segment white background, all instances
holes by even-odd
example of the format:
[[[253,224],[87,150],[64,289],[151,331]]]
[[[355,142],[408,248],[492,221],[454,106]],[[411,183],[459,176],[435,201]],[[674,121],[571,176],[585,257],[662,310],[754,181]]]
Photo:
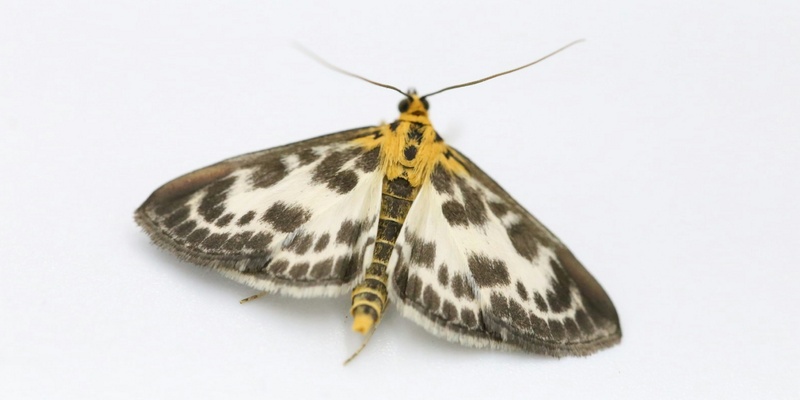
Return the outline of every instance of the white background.
[[[503,398],[799,398],[800,213],[797,205],[800,186],[800,4],[796,1],[686,1],[420,2],[222,1],[37,2],[4,0],[0,4],[0,302],[0,397],[5,398]],[[178,260],[154,247],[132,222],[132,211],[159,185],[181,174],[231,156],[395,118],[398,95],[327,70],[291,47],[296,40],[343,67],[383,82],[428,92],[526,63],[580,37],[588,40],[528,70],[431,98],[432,120],[447,141],[473,159],[565,241],[612,296],[623,322],[623,344],[587,358],[556,359],[465,348],[439,340],[395,313],[388,316],[364,353],[347,368],[340,364],[361,342],[349,329],[348,299],[297,300],[273,297],[243,306],[237,302],[255,291]]]

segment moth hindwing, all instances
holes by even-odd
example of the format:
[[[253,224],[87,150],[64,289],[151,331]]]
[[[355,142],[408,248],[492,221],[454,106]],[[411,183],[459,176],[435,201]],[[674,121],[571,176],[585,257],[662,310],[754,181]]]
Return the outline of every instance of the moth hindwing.
[[[470,346],[519,350],[556,356],[589,354],[620,342],[621,330],[616,310],[604,290],[558,239],[472,162],[444,142],[429,122],[427,101],[411,92],[401,105],[401,116],[390,124],[344,131],[289,145],[235,157],[179,177],[156,190],[135,213],[136,220],[156,244],[193,263],[210,267],[230,278],[260,290],[299,297],[351,295],[355,331],[369,333],[386,312],[389,303],[394,303],[401,313],[437,336]]]

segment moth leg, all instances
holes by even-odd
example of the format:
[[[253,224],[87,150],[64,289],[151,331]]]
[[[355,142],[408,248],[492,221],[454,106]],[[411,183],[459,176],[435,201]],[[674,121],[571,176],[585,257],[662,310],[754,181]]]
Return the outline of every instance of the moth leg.
[[[263,291],[256,294],[240,300],[240,304],[244,304],[251,301],[258,299],[266,295],[269,292]]]

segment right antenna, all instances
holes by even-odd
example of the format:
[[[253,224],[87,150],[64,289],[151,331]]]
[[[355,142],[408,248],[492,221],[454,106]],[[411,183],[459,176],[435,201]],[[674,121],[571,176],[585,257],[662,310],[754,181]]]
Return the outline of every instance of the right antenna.
[[[550,57],[576,44],[584,41],[584,39],[579,39],[568,44],[550,53],[543,57],[532,62],[516,68],[473,81],[452,86],[427,94],[420,98],[423,99],[449,90],[473,85],[523,69],[533,65]]]

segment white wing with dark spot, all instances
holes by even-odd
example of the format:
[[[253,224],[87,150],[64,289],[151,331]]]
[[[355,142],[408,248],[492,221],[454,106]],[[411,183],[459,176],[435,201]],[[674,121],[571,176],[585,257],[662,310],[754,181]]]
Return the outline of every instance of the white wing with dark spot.
[[[430,181],[423,185],[407,216],[390,268],[390,297],[404,314],[438,336],[472,346],[517,349],[556,356],[589,354],[619,342],[621,331],[615,307],[602,288],[563,244],[491,179],[467,159],[458,155],[468,172],[468,176],[452,176],[438,166]]]
[[[171,181],[155,191],[135,213],[135,218],[156,244],[193,263],[211,267],[229,277],[258,289],[298,296],[332,296],[345,293],[357,283],[372,250],[380,207],[382,175],[378,167],[379,149],[368,151],[352,143],[352,139],[377,133],[377,128],[362,128],[329,135],[281,147],[236,157],[193,172]]]

